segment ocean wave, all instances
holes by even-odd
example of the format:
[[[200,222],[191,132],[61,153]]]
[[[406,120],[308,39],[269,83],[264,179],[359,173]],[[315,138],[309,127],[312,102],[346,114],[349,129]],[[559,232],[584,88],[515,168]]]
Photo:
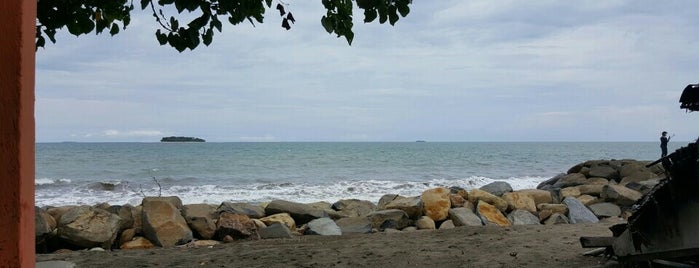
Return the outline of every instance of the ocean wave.
[[[72,180],[68,179],[64,179],[42,178],[37,178],[39,179],[35,179],[35,185],[41,185],[60,184],[68,184],[72,182]]]
[[[438,187],[460,187],[468,190],[481,187],[497,180],[485,177],[471,176],[471,177],[452,179],[434,179],[423,181],[367,180],[346,180],[322,183],[256,183],[240,185],[187,185],[155,186],[136,188],[131,187],[127,184],[119,182],[115,183],[105,182],[93,183],[86,187],[64,188],[60,192],[37,189],[36,200],[37,205],[41,206],[52,205],[95,204],[105,202],[112,204],[126,204],[139,205],[143,196],[177,196],[181,198],[184,204],[194,204],[199,203],[218,204],[225,201],[255,203],[267,202],[278,199],[296,202],[307,203],[323,201],[333,203],[342,199],[358,199],[371,201],[376,203],[384,194],[396,194],[404,196],[418,196],[426,190]],[[515,190],[524,189],[533,189],[541,182],[549,178],[539,177],[513,177],[499,181],[507,181]]]

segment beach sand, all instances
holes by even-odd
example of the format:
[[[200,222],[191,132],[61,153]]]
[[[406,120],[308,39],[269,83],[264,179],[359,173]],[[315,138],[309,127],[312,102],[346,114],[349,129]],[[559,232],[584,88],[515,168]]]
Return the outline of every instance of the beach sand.
[[[79,267],[540,267],[615,267],[616,262],[600,257],[583,256],[589,250],[581,247],[579,241],[580,236],[611,236],[610,223],[595,224],[523,225],[503,228],[495,226],[469,227],[465,226],[444,230],[389,232],[335,236],[302,236],[291,239],[276,239],[249,241],[236,241],[207,248],[189,248],[183,247],[140,250],[119,250],[102,252],[82,251],[37,255],[37,261],[62,260],[73,262]]]

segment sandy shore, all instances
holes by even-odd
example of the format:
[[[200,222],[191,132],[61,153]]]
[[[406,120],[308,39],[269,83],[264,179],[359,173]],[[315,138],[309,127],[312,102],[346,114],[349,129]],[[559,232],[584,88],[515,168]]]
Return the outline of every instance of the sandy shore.
[[[589,257],[582,254],[590,249],[580,247],[579,236],[611,236],[610,223],[580,224],[514,226],[506,228],[492,226],[474,227],[465,226],[447,230],[438,230],[332,236],[306,236],[282,240],[237,241],[208,248],[177,248],[96,252],[82,251],[37,255],[37,261],[60,260],[72,261],[79,267],[540,267],[615,267],[614,262],[602,257]]]

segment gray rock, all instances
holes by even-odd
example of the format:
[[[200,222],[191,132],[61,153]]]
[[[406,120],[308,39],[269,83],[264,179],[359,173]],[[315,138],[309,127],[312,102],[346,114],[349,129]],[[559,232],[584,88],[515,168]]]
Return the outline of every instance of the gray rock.
[[[566,197],[563,202],[568,208],[568,214],[569,222],[573,224],[580,223],[596,223],[599,221],[596,215],[584,205],[577,199],[573,197]]]
[[[265,214],[270,215],[281,213],[288,213],[293,218],[297,225],[305,224],[315,219],[327,217],[329,216],[325,211],[318,209],[306,204],[298,203],[282,200],[275,200],[270,202],[265,209]]]
[[[598,177],[605,178],[611,180],[619,181],[619,173],[617,170],[610,166],[606,165],[596,165],[590,167],[589,176],[592,177]]]
[[[422,216],[423,212],[423,203],[421,197],[404,197],[398,196],[393,200],[388,203],[384,206],[386,210],[391,209],[398,209],[403,211],[407,214],[409,218],[415,220]]]
[[[308,222],[307,227],[305,234],[314,235],[320,235],[324,236],[335,235],[342,235],[341,229],[332,219],[328,218],[319,218]]]
[[[528,211],[519,209],[513,211],[507,216],[510,221],[511,221],[513,225],[540,225],[539,218]]]
[[[483,224],[481,218],[476,215],[473,211],[467,208],[453,208],[449,210],[449,217],[452,221],[455,226],[482,226]]]
[[[110,248],[116,238],[119,229],[120,217],[105,210],[95,208],[88,206],[80,206],[72,209],[63,214],[58,224],[57,231],[59,237],[71,244],[82,247],[88,248],[97,247]]]
[[[451,229],[455,228],[455,227],[454,223],[450,220],[446,220],[439,225],[439,230]]]
[[[621,211],[620,207],[615,204],[607,202],[603,203],[598,203],[590,205],[589,208],[597,217],[616,217],[620,215]]]
[[[370,201],[354,199],[343,199],[345,200],[340,200],[334,203],[331,207],[335,210],[343,212],[346,215],[350,217],[356,217],[366,215],[370,213],[376,209],[376,205]]]
[[[198,238],[206,240],[212,239],[216,230],[216,227],[214,219],[214,215],[216,215],[216,208],[210,205],[206,204],[191,204],[184,206],[183,215],[187,223],[190,228]]]
[[[512,192],[513,190],[510,184],[506,182],[502,181],[497,181],[490,183],[479,188],[496,196],[502,196],[504,193],[508,192]]]
[[[564,215],[559,213],[555,213],[552,215],[547,219],[544,222],[545,225],[568,224],[569,222],[568,218]]]
[[[586,183],[587,179],[584,174],[578,173],[572,173],[564,175],[557,181],[557,182],[552,185],[556,188],[564,188],[574,186],[581,185]]]
[[[106,210],[119,216],[120,218],[120,231],[128,229],[133,228],[134,224],[134,218],[132,214],[133,205],[125,205],[123,206],[115,205],[107,208]]]
[[[222,202],[216,210],[216,213],[219,214],[226,212],[237,214],[247,215],[249,217],[253,219],[258,219],[266,216],[265,211],[261,206],[247,203]]]
[[[74,268],[78,266],[75,263],[67,261],[43,261],[41,262],[36,262],[35,268]]]
[[[386,204],[387,204],[399,197],[401,196],[394,194],[384,194],[379,200],[377,204],[376,210],[383,210],[387,209],[385,208]]]
[[[57,223],[53,217],[43,209],[35,206],[35,238],[36,244],[43,243],[45,239],[49,237],[53,233],[57,226]]]
[[[638,200],[642,197],[642,194],[639,192],[620,185],[605,185],[601,194],[601,196],[605,201],[610,202],[614,202],[619,205],[624,206],[629,206],[634,204]]]
[[[372,228],[374,228],[382,230],[390,226],[396,229],[402,229],[412,224],[412,222],[408,216],[403,210],[395,209],[384,210],[376,211],[371,213],[366,216],[372,223]]]
[[[259,236],[263,239],[272,239],[287,238],[291,238],[294,236],[293,234],[286,225],[278,222],[264,228],[258,229]]]
[[[372,222],[369,218],[365,217],[353,217],[349,218],[343,218],[336,221],[336,223],[340,228],[343,234],[354,233],[371,233],[373,229]]]
[[[550,188],[561,178],[566,175],[565,173],[561,173],[549,179],[545,181],[544,181],[537,185],[536,189],[539,189]],[[577,173],[577,171],[576,171],[572,173]],[[547,190],[549,189],[544,189]]]

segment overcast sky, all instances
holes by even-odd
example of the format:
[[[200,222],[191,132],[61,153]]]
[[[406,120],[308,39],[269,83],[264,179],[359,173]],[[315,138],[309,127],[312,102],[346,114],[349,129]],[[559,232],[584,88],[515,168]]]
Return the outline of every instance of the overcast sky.
[[[224,32],[215,34],[213,44],[181,53],[168,46],[159,46],[154,33],[159,27],[148,12],[136,10],[127,29],[112,38],[108,34],[74,37],[66,33],[58,34],[58,43],[37,51],[36,94],[37,142],[70,141],[158,141],[162,136],[194,136],[214,141],[657,141],[662,129],[675,134],[675,141],[689,141],[699,137],[699,113],[687,113],[679,108],[678,100],[685,85],[699,81],[699,1],[495,1],[491,0],[413,1],[410,14],[394,26],[362,23],[363,14],[356,10],[353,45],[326,33],[319,22],[324,12],[321,1],[287,0],[288,8],[297,20],[290,31],[283,30],[277,10],[268,10],[264,25],[224,25]]]

